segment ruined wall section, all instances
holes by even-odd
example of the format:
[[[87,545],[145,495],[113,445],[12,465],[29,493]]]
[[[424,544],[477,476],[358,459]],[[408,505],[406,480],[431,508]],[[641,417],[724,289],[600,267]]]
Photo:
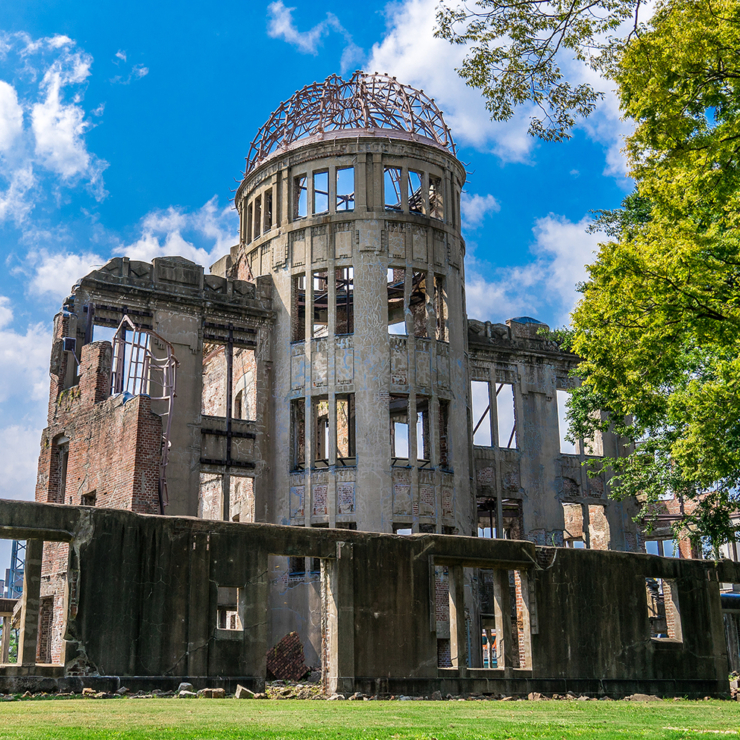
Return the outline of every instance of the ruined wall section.
[[[541,332],[549,328],[531,319],[512,319],[503,324],[468,320],[470,382],[479,384],[477,389],[489,388],[490,413],[479,429],[490,423],[490,437],[478,436],[473,448],[476,494],[479,506],[479,527],[495,527],[500,512],[507,537],[527,539],[541,545],[577,545],[595,549],[642,551],[640,528],[631,520],[637,512],[637,505],[631,501],[617,502],[608,498],[608,480],[605,474],[590,478],[583,464],[589,456],[619,455],[618,439],[612,434],[605,434],[587,444],[581,441],[569,452],[561,452],[561,432],[558,407],[575,381],[568,373],[577,365],[578,357],[562,351]],[[513,391],[513,417],[516,429],[515,439],[509,447],[509,439],[502,439],[501,430],[510,428],[499,421],[498,415],[509,413],[499,400],[503,384],[505,394]],[[472,424],[476,425],[481,412],[471,408]]]

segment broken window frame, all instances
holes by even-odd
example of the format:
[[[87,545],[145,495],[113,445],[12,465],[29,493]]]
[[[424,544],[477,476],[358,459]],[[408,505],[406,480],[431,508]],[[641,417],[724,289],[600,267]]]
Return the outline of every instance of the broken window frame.
[[[434,296],[436,320],[436,341],[449,342],[448,329],[448,306],[445,277],[442,275],[434,275]]]
[[[428,191],[429,213],[430,217],[444,222],[444,199],[443,188],[444,186],[442,178],[435,175],[429,174],[428,179]]]
[[[494,444],[491,405],[491,385],[489,381],[473,380],[471,382],[471,408],[473,423],[472,440],[475,447],[493,448]],[[485,386],[487,398],[487,403],[482,411],[480,411],[480,402],[476,402],[476,390],[481,391],[483,386]],[[482,432],[484,436],[476,442],[476,435],[487,418],[487,425]],[[485,432],[488,431],[488,443],[485,442]]]
[[[312,433],[311,437],[312,445],[312,468],[328,468],[331,462],[329,453],[331,441],[330,405],[328,396],[312,396],[311,401]]]
[[[566,437],[569,432],[569,426],[567,423],[567,405],[571,390],[562,388],[557,388],[555,397],[556,403],[556,409],[558,417],[558,428],[560,444],[558,452],[562,455],[578,455],[578,443],[569,442]],[[566,399],[563,404],[562,399]]]
[[[335,272],[335,335],[354,334],[354,282],[353,267],[336,267]]]
[[[412,280],[411,293],[409,299],[409,309],[413,317],[414,331],[415,338],[428,338],[427,315],[427,308],[429,301],[427,286],[428,275],[426,271],[420,270],[414,270],[412,273]]]
[[[384,207],[385,211],[394,212],[398,213],[402,212],[402,187],[403,171],[400,166],[389,165],[385,165],[383,177]]]
[[[335,397],[336,464],[345,467],[356,466],[356,418],[355,393],[349,393],[347,394],[337,394]],[[346,450],[340,448],[340,416],[346,404],[347,432],[347,446]]]
[[[387,271],[387,300],[388,322],[388,333],[392,336],[407,336],[405,288],[406,271],[405,267],[396,267],[390,266]],[[392,322],[391,317],[397,317],[400,309],[400,320]],[[402,333],[392,329],[403,329]]]
[[[439,404],[438,417],[437,421],[439,430],[438,435],[440,451],[439,454],[439,467],[443,470],[452,471],[451,460],[451,450],[449,430],[450,401],[446,399],[439,399]]]
[[[231,587],[219,585],[217,588],[217,629],[222,631],[235,632],[244,632],[244,627],[241,612],[242,589],[239,587]],[[230,599],[232,590],[236,599]],[[223,602],[222,599],[229,599]]]
[[[301,342],[305,341],[306,335],[306,312],[307,304],[306,275],[302,273],[297,275],[293,275],[291,279],[291,301],[292,305],[291,318],[291,342]]]
[[[424,396],[416,396],[416,459],[420,469],[431,466],[432,459],[431,456],[431,398]]]
[[[327,268],[312,271],[313,288],[312,293],[311,334],[312,338],[321,338],[328,337],[329,333],[329,273]],[[317,321],[317,315],[325,320],[323,321]]]
[[[495,396],[496,398],[496,407],[498,446],[502,449],[518,449],[517,419],[516,408],[516,395],[515,388],[513,383],[500,382],[496,384]],[[502,423],[505,416],[504,411],[511,411],[512,424],[510,434],[502,434]],[[510,388],[511,392],[511,403],[504,406],[504,398],[501,394],[505,387]],[[502,442],[506,438],[506,445]],[[508,431],[505,427],[504,432]]]
[[[308,175],[305,173],[293,177],[293,219],[298,220],[308,217]]]
[[[312,211],[313,215],[317,215],[329,213],[329,171],[326,170],[312,172]]]
[[[262,197],[261,194],[254,197],[254,215],[253,219],[254,233],[253,237],[255,240],[262,234]]]
[[[306,446],[305,413],[306,404],[305,399],[301,397],[290,401],[291,421],[291,471],[301,471],[305,469],[306,463],[306,456],[305,452]]]
[[[410,459],[410,449],[409,422],[408,418],[409,410],[409,395],[391,394],[389,400],[389,413],[391,452],[392,467],[408,467]],[[400,427],[406,426],[405,434],[406,436],[406,455],[399,454],[399,441],[398,434],[403,431]]]
[[[425,215],[425,206],[423,194],[424,177],[424,173],[414,170],[408,169],[407,176],[408,208],[410,213],[416,213],[421,215]]]
[[[253,241],[252,231],[253,215],[253,203],[250,201],[247,206],[246,221],[246,243],[248,244]]]
[[[335,212],[342,212],[353,211],[355,207],[355,177],[354,166],[348,166],[346,167],[338,167],[335,171]],[[351,192],[346,190],[346,184],[340,184],[341,173],[346,173],[351,171],[352,188]]]
[[[683,634],[677,584],[675,579],[645,577],[646,587],[647,610],[650,627],[650,636],[653,641],[683,643]],[[660,631],[655,624],[665,622],[665,632]]]
[[[263,213],[263,225],[262,232],[266,233],[270,231],[272,227],[273,213],[273,192],[271,188],[264,191],[263,198],[263,205],[262,209]]]

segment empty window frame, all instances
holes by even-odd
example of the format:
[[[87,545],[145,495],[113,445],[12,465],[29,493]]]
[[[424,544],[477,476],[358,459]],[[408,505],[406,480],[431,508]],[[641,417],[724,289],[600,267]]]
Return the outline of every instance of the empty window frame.
[[[329,175],[328,171],[322,171],[313,173],[313,214],[325,213],[329,211]]]
[[[224,346],[216,344],[203,342],[202,378],[201,413],[210,416],[226,416],[226,359]]]
[[[263,197],[264,204],[263,205],[263,233],[267,232],[272,228],[273,212],[273,195],[271,189],[264,192]]]
[[[327,269],[313,272],[313,299],[312,322],[312,337],[317,338],[328,336],[328,297],[329,290],[328,273]]]
[[[329,417],[329,402],[327,397],[313,397],[312,402],[313,432],[312,439],[314,467],[327,467],[329,463],[329,440],[330,436]]]
[[[200,477],[198,507],[198,518],[217,521],[223,519],[223,506],[224,478],[222,474],[208,473],[201,472]]]
[[[243,627],[239,612],[239,603],[240,589],[236,587],[228,587],[218,586],[217,628],[222,630],[241,631]]]
[[[291,338],[293,342],[305,341],[306,322],[306,280],[305,275],[295,275],[292,277],[291,312]]]
[[[648,554],[657,555],[664,557],[675,558],[681,558],[679,543],[676,539],[667,539],[665,540],[650,540],[645,542],[645,549]]]
[[[305,575],[306,565],[306,558],[301,556],[294,556],[288,558],[288,574],[290,578],[301,578]]]
[[[423,185],[423,174],[409,169],[408,176],[408,203],[410,212],[424,214],[424,201],[422,189]]]
[[[434,293],[436,320],[436,340],[445,342],[449,341],[448,334],[448,309],[445,279],[443,276],[435,276],[434,281]]]
[[[291,401],[291,470],[302,470],[305,466],[305,400],[302,398]]]
[[[444,220],[444,209],[442,183],[441,178],[431,175],[429,177],[429,206],[430,216],[440,220]]]
[[[450,404],[449,400],[440,399],[439,404],[439,414],[438,418],[440,451],[439,464],[442,469],[449,470],[451,466],[451,455],[449,433],[449,422]]]
[[[85,506],[89,506],[93,507],[96,506],[96,491],[94,490],[81,495],[81,505]]]
[[[388,269],[387,276],[388,330],[389,334],[398,335],[406,335],[405,307],[405,269],[393,267]]]
[[[428,462],[431,460],[430,413],[430,404],[428,398],[420,397],[416,397],[416,413],[417,417],[416,426],[416,445],[417,449],[416,453],[418,461],[423,461]]]
[[[682,629],[676,581],[657,578],[646,578],[646,592],[651,639],[665,639],[677,641],[682,641]]]
[[[336,395],[336,452],[337,464],[344,466],[353,464],[356,457],[355,416],[355,394]]]
[[[413,534],[413,530],[411,525],[407,524],[393,524],[393,530],[394,534],[399,535],[409,536]]]
[[[425,338],[428,336],[427,327],[427,273],[422,271],[414,271],[412,287],[410,298],[410,310],[413,316],[414,328],[414,336],[420,338]]]
[[[498,431],[498,443],[500,448],[517,449],[517,434],[516,425],[515,402],[513,385],[508,383],[500,383],[496,385],[496,400]]]
[[[473,420],[473,443],[475,446],[488,447],[492,447],[493,443],[492,435],[491,418],[490,384],[484,381],[471,381],[471,397]]]
[[[233,356],[232,418],[246,420],[256,420],[256,364],[254,350],[236,347]]]
[[[252,232],[253,216],[253,203],[250,202],[247,207],[246,220],[246,239],[247,243],[251,242],[253,238]]]
[[[348,334],[353,333],[354,329],[353,302],[354,295],[353,290],[353,267],[345,267],[343,268],[337,268],[335,272],[335,308],[336,306],[335,334]]]
[[[303,218],[307,216],[307,175],[303,174],[295,177],[293,181],[293,215],[294,219]]]
[[[65,503],[67,474],[69,454],[69,439],[65,436],[59,436],[52,442],[52,459],[53,471],[49,486],[48,502],[52,503]]]
[[[260,236],[261,232],[262,220],[262,201],[261,196],[257,196],[254,201],[254,235],[253,235],[255,239]]]
[[[346,167],[336,169],[336,211],[349,211],[354,210],[355,204],[355,198],[354,167]]]
[[[394,462],[399,461],[407,462],[409,457],[409,436],[408,413],[408,396],[392,395],[389,403],[390,414],[391,454]]]
[[[561,454],[578,454],[575,443],[567,439],[570,429],[567,417],[567,408],[570,396],[569,391],[558,389],[556,393],[559,432],[560,440],[560,450]]]
[[[385,210],[400,212],[402,209],[402,195],[401,187],[402,171],[400,167],[385,166],[384,171],[384,200]]]

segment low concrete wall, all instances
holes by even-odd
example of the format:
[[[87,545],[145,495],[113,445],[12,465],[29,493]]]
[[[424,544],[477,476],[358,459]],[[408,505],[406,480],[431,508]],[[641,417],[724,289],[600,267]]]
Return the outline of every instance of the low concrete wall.
[[[0,690],[43,687],[118,685],[173,689],[180,680],[231,687],[236,681],[259,688],[265,680],[269,605],[268,555],[321,557],[324,619],[324,679],[329,690],[419,694],[480,692],[522,694],[531,691],[622,695],[636,692],[689,695],[729,693],[719,582],[740,582],[740,570],[734,563],[666,559],[647,555],[535,547],[528,542],[433,535],[399,536],[341,530],[223,522],[135,514],[131,512],[0,500],[0,536],[70,542],[64,665],[52,670],[31,665],[0,667]],[[519,571],[525,597],[515,608],[526,628],[516,649],[525,657],[523,668],[514,668],[505,620],[498,669],[467,669],[465,620],[454,618],[465,568],[494,568],[499,574],[498,614],[509,614],[508,571]],[[678,594],[683,640],[657,640],[650,637],[645,577],[669,579]],[[447,566],[451,579],[453,668],[437,668],[434,566]],[[217,628],[218,586],[238,588],[241,631]],[[29,614],[36,595],[28,592]]]

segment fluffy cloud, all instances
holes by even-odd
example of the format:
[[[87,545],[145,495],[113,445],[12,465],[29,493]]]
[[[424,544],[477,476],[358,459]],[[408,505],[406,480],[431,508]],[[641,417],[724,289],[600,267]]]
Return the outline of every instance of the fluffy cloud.
[[[17,92],[11,85],[4,81],[0,80],[0,153],[9,150],[13,145],[17,138],[21,135],[23,128],[23,112],[18,100]]]
[[[215,196],[198,209],[189,213],[180,208],[172,207],[147,214],[143,219],[140,227],[141,235],[136,241],[119,246],[114,250],[116,254],[126,255],[132,259],[150,261],[155,257],[177,255],[184,257],[207,267],[228,252],[229,248],[238,242],[238,218],[231,205],[221,208],[217,202],[217,196]]]
[[[473,258],[469,260],[466,283],[468,315],[480,320],[501,321],[525,313],[556,326],[569,323],[569,315],[577,300],[576,285],[587,277],[585,266],[592,262],[598,246],[599,235],[586,232],[590,220],[587,216],[575,224],[564,217],[552,215],[537,220],[533,229],[534,242],[531,248],[534,257],[533,261],[522,266],[509,267],[491,271],[483,264]],[[492,273],[494,279],[487,279],[486,275]]]
[[[141,79],[149,74],[149,68],[141,64],[135,64],[131,69],[127,75],[117,75],[110,80],[111,83],[118,84],[127,85],[134,81]],[[119,65],[127,62],[127,54],[123,49],[116,52],[114,59],[114,64]]]
[[[496,199],[490,194],[484,195],[463,193],[461,197],[461,210],[464,228],[478,228],[483,222],[486,216],[500,210],[500,205]]]
[[[343,50],[340,65],[343,72],[347,71],[354,63],[360,61],[364,56],[362,50],[353,42],[352,37],[333,13],[327,13],[325,19],[306,31],[299,31],[294,22],[292,15],[295,8],[286,7],[281,0],[276,0],[268,6],[268,35],[272,38],[281,39],[298,49],[301,53],[317,55],[319,48],[324,37],[333,32],[337,33],[344,37],[345,44]]]
[[[46,250],[31,252],[28,256],[28,261],[34,264],[33,274],[29,283],[29,293],[41,296],[47,295],[62,299],[69,295],[77,280],[105,263],[106,259],[93,253],[86,253],[78,254],[65,252],[61,253],[52,253]]]

